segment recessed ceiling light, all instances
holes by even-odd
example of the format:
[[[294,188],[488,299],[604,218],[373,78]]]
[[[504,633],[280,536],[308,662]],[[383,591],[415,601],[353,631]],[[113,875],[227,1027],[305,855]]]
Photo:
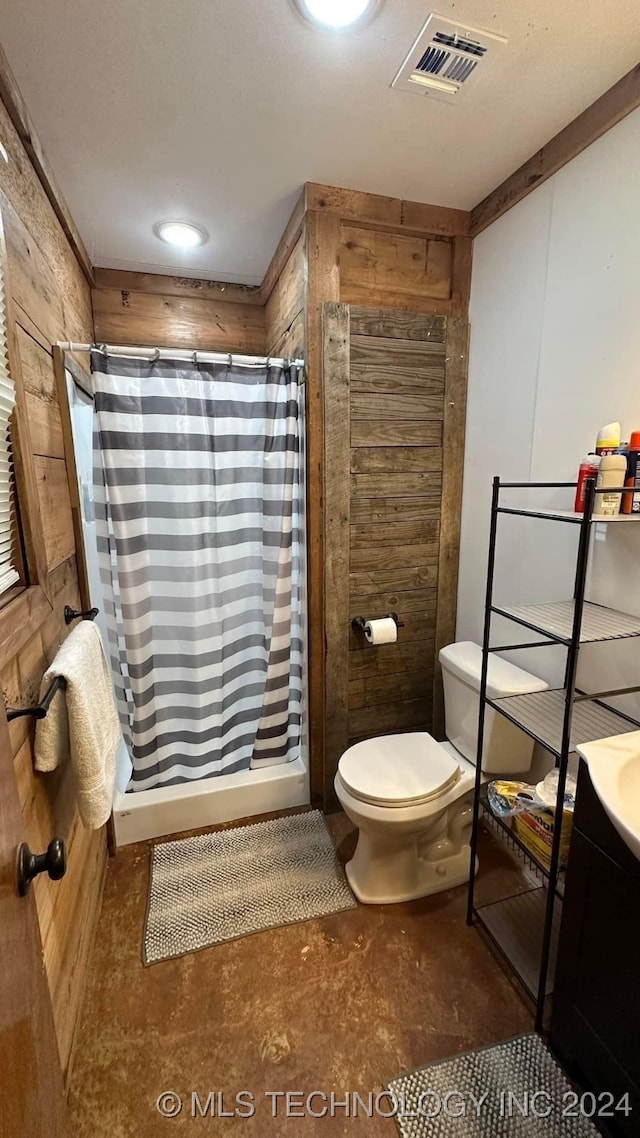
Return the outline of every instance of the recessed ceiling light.
[[[367,11],[373,8],[374,0],[297,0],[303,14],[314,22],[329,27],[338,29],[350,26],[363,17]]]
[[[205,229],[191,223],[170,220],[156,223],[153,228],[155,233],[158,238],[168,244],[183,248],[191,248],[205,244],[209,237]]]

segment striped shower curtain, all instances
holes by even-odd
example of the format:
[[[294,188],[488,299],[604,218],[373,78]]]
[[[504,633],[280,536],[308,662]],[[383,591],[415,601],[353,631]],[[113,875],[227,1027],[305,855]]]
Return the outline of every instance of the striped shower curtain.
[[[296,366],[260,368],[230,361],[228,365],[159,359],[155,361],[93,351],[92,364],[95,399],[95,496],[100,568],[109,633],[109,648],[123,732],[133,760],[131,790],[144,790],[292,760],[300,754],[304,608],[303,405],[301,377]]]

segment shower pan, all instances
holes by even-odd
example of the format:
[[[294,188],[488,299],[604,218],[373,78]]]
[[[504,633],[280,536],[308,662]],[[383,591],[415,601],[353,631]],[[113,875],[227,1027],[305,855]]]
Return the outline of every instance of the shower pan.
[[[117,778],[113,804],[113,815],[116,843],[122,845],[308,804],[310,800],[309,783],[306,712],[306,627],[303,642],[302,688],[300,741],[293,758],[277,765],[263,765],[259,762],[251,769],[241,769],[206,777],[196,777],[150,788],[134,789],[131,745],[122,738],[117,759]],[[99,609],[97,620],[108,653],[110,631],[107,618],[109,599],[105,594],[104,567],[101,580],[98,531],[94,487],[94,458],[93,435],[96,419],[94,403],[95,383],[65,354],[65,371],[73,447],[70,478],[77,478],[84,558],[90,603]],[[304,598],[306,591],[303,537],[300,591]],[[198,352],[199,360],[225,361],[230,358]],[[170,359],[192,358],[193,353],[163,352]],[[305,462],[302,452],[300,462],[303,478]],[[133,355],[143,350],[127,349]],[[304,449],[303,429],[301,444]]]

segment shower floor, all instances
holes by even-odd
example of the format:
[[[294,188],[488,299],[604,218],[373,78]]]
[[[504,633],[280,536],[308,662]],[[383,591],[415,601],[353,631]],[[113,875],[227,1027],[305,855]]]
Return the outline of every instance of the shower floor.
[[[388,1080],[425,1063],[531,1030],[531,1014],[478,934],[464,924],[466,890],[458,889],[416,902],[388,907],[363,906],[316,920],[272,930],[145,968],[141,956],[151,842],[126,847],[110,865],[75,1055],[69,1096],[74,1138],[155,1138],[162,1132],[222,1133],[233,1128],[264,1138],[301,1130],[309,1135],[362,1133],[392,1137],[396,1123],[380,1116],[347,1119],[343,1108],[332,1118],[284,1118],[284,1100],[265,1097],[268,1092],[335,1092],[338,1097],[381,1091]],[[216,1103],[231,1112],[237,1092],[248,1091],[255,1095],[256,1117],[242,1120],[192,1116],[191,1093],[196,1091],[203,1108],[211,1091],[224,1094]],[[502,890],[515,873],[505,854],[486,843],[481,850],[483,895]],[[343,814],[327,818],[342,861],[350,858],[356,835]],[[185,1104],[179,1118],[165,1123],[155,1106],[160,1094],[169,1091],[181,1095]],[[277,1117],[272,1117],[272,1102],[279,1104]]]

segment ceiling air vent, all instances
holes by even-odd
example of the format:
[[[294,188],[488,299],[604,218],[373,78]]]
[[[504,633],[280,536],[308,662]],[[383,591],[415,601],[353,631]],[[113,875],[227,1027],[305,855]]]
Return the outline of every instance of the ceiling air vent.
[[[464,24],[459,24],[431,13],[392,83],[392,87],[421,94],[428,94],[449,99],[455,96],[492,54],[497,47],[507,42],[505,37],[497,33],[476,29]]]

